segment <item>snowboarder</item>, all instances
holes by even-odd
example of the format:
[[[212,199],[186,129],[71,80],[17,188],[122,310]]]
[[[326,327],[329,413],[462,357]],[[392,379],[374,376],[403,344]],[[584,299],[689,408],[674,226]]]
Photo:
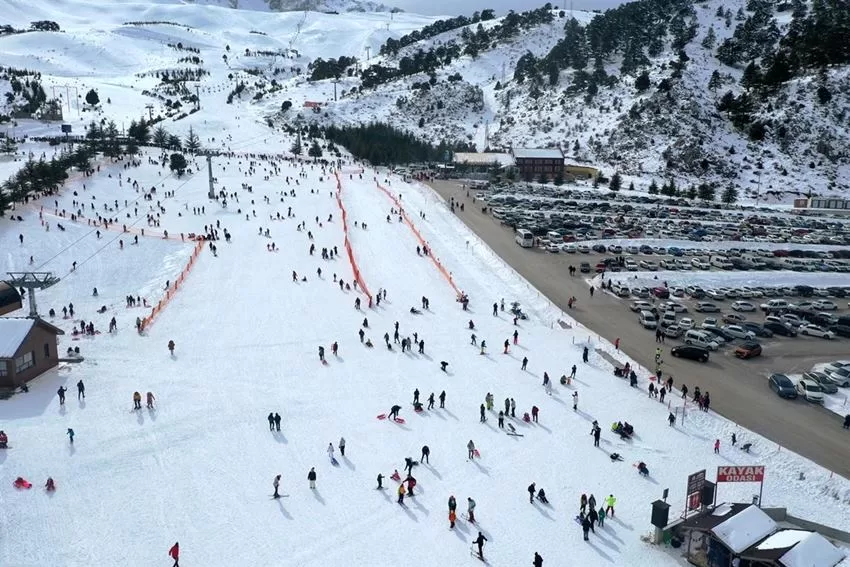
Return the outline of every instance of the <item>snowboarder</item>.
[[[315,489],[316,487],[316,481],[317,475],[314,467],[311,467],[311,468],[307,476],[308,482],[309,480],[309,485],[311,489]]]
[[[430,465],[429,455],[430,457],[430,448],[426,445],[425,444],[422,448],[420,462],[428,462]]]
[[[155,396],[154,396],[152,392],[148,391],[146,394],[146,404],[148,409],[154,409]]]
[[[276,498],[280,498],[279,489],[280,480],[282,475],[279,474],[274,477],[273,483],[274,491],[273,498],[278,499]]]
[[[450,364],[446,361],[442,361],[440,362],[441,366],[441,370],[444,372],[447,372],[447,366]]]
[[[77,384],[78,394],[78,400],[83,399],[85,399],[85,386],[82,379],[80,380],[79,380]]]
[[[529,503],[533,503],[536,490],[536,488],[535,483],[531,483],[528,488],[529,496]]]
[[[276,431],[280,432],[280,430],[281,416],[277,413],[275,413],[274,418],[274,420]]]
[[[274,415],[273,413],[269,413],[268,418],[267,417],[269,424],[269,429],[270,431],[274,431]]]
[[[525,371],[527,368],[528,358],[526,357],[524,357],[522,361],[522,365],[521,370]]]
[[[720,439],[716,439],[714,445],[714,452],[715,454],[719,454],[720,444]]]
[[[397,405],[393,405],[390,412],[387,418],[394,420],[398,419],[398,415],[401,408],[401,406]]]
[[[173,340],[169,340],[168,345],[168,349],[171,355],[173,356],[174,354],[175,344]]]
[[[74,444],[74,439],[75,433],[73,429],[72,428],[68,428],[66,434],[67,434],[69,438],[70,444]]]
[[[141,409],[141,395],[138,391],[133,394],[134,409]]]
[[[470,440],[467,445],[468,453],[468,459],[470,460],[474,460],[475,446],[472,440]]]
[[[610,494],[605,500],[605,504],[606,508],[605,509],[606,516],[614,517],[615,513],[614,507],[616,503],[616,498],[612,495],[614,494]]]
[[[397,499],[398,504],[403,505],[404,498],[405,492],[405,488],[404,483],[400,483],[398,489],[398,501]]]
[[[483,550],[483,546],[485,541],[489,541],[479,530],[478,537],[472,542],[477,545],[478,549],[478,555],[480,560],[484,561]]]
[[[60,386],[57,392],[59,398],[60,406],[64,405],[65,399],[65,393],[67,390],[64,386]]]
[[[540,553],[535,552],[533,562],[533,567],[543,567],[543,558],[538,554]]]
[[[468,521],[471,523],[475,523],[474,510],[477,503],[470,497],[468,497],[468,512],[467,510]]]
[[[175,543],[170,549],[168,553],[171,558],[174,559],[174,563],[172,567],[179,567],[179,542],[175,542]]]
[[[446,395],[445,391],[442,391],[440,395],[439,394],[440,406],[441,409],[445,407],[445,401]]]

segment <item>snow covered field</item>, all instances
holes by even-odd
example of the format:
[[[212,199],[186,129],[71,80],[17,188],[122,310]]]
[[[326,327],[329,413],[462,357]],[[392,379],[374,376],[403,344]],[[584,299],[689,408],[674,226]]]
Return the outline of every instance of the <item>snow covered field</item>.
[[[777,270],[775,271],[671,271],[619,272],[611,273],[607,276],[614,282],[623,282],[631,286],[657,286],[661,282],[666,282],[668,286],[696,286],[707,288],[750,286],[791,287],[798,285],[807,285],[815,287],[845,286],[848,282],[847,273],[825,272],[798,272],[787,270]]]
[[[118,215],[136,221],[130,177],[146,188],[156,183],[162,204],[161,227],[173,236],[220,222],[233,236],[232,243],[218,242],[218,257],[205,251],[176,296],[143,337],[132,330],[139,309],[126,309],[123,298],[130,293],[156,302],[164,284],[181,270],[191,246],[151,236],[118,250],[119,232],[106,232],[99,241],[92,228],[52,217],[52,201],[18,209],[25,222],[0,221],[3,269],[23,269],[33,254],[36,266],[63,276],[62,282],[39,295],[42,312],[74,302],[76,320],[55,319],[67,332],[78,319],[93,320],[100,330],[114,314],[120,330],[74,341],[66,334],[59,349],[79,345],[87,361],[48,373],[31,384],[31,391],[2,402],[1,424],[13,448],[0,455],[0,564],[17,566],[127,563],[160,564],[173,541],[180,541],[186,564],[223,565],[252,562],[301,565],[395,564],[414,558],[428,564],[463,564],[478,528],[490,539],[484,551],[492,565],[525,565],[537,550],[549,564],[679,564],[677,559],[645,543],[651,502],[668,486],[674,511],[682,508],[684,476],[698,469],[731,463],[768,465],[765,501],[842,528],[850,527],[848,482],[714,415],[693,411],[673,429],[666,426],[667,408],[645,396],[646,372],[641,372],[641,391],[628,388],[593,349],[614,350],[585,329],[562,330],[554,321],[564,317],[472,237],[427,188],[390,181],[433,250],[471,300],[470,313],[462,312],[450,286],[429,260],[416,254],[412,231],[389,215],[392,201],[374,187],[372,170],[342,169],[343,199],[351,221],[366,222],[369,230],[352,229],[352,246],[370,290],[388,289],[387,302],[361,313],[352,308],[356,291],[341,291],[332,276],[351,281],[351,269],[343,257],[328,262],[308,253],[310,230],[318,249],[344,246],[332,177],[318,166],[280,162],[278,175],[263,161],[248,176],[249,158],[215,161],[219,186],[240,196],[225,209],[207,200],[205,175],[169,179],[143,157],[142,168],[105,167],[97,177],[65,188],[58,207],[70,210],[75,190],[84,202],[130,202]],[[585,544],[574,519],[581,493],[618,496],[617,516]],[[418,458],[425,443],[431,448],[431,464],[416,467],[417,494],[402,507],[395,503],[396,483],[385,479],[388,490],[375,491],[375,476],[403,469],[404,457]],[[525,437],[509,437],[497,428],[494,412],[480,424],[478,407],[490,391],[499,409],[507,396],[516,399],[518,415],[540,406],[540,424],[510,420]],[[424,355],[387,351],[382,337],[398,320],[402,337],[415,333],[426,342]],[[463,522],[448,532],[446,500],[475,498],[480,527]],[[532,317],[515,327],[504,312],[493,318],[490,305],[502,298],[528,306]],[[416,387],[423,397],[446,390],[446,408],[414,414],[410,405]],[[556,379],[577,364],[577,380],[547,396],[541,384],[544,370]],[[633,422],[637,434],[633,441],[621,441],[607,429],[616,419]],[[158,408],[132,412],[131,392],[154,392]],[[533,481],[546,490],[552,505],[528,504],[526,488]],[[719,499],[749,499],[753,487],[723,485]],[[403,408],[404,426],[374,419],[397,402]],[[732,431],[756,445],[750,456],[726,446]],[[324,450],[345,436],[346,455],[335,468]],[[469,342],[468,319],[489,348],[484,357]],[[594,450],[589,425],[596,418],[603,426],[602,447]],[[265,418],[270,411],[283,415],[282,432],[269,433]],[[374,349],[364,348],[356,335],[365,316]],[[270,500],[274,475],[282,474],[284,500]],[[36,483],[32,491],[15,491],[10,484],[19,475]],[[503,355],[501,344],[517,328],[520,342]],[[630,464],[643,460],[651,470],[650,479],[641,478]],[[58,491],[49,496],[40,487],[49,474],[57,481]],[[466,443],[473,439],[482,459],[466,461]],[[55,393],[60,384],[69,387],[69,401],[60,408]],[[410,314],[423,295],[431,300],[430,312]],[[318,489],[310,491],[305,477],[312,466],[318,472]],[[140,201],[137,229],[144,228],[148,202]],[[85,381],[87,399],[76,401],[74,384]],[[295,219],[268,220],[291,206]],[[40,204],[51,227],[48,233],[37,220]],[[328,366],[318,363],[317,346],[326,346]],[[715,437],[724,440],[720,456],[711,454]],[[581,364],[581,348],[591,347],[590,364]],[[73,447],[64,434],[69,426],[77,432]],[[579,392],[578,412],[571,409],[572,392]],[[329,355],[333,341],[340,342],[339,357]],[[177,344],[174,358],[166,350],[169,339]],[[611,463],[611,452],[623,454],[624,462]],[[292,269],[308,281],[292,283]],[[529,357],[528,372],[520,371],[522,357]],[[260,227],[270,229],[270,239],[257,235]],[[449,361],[448,373],[440,372],[440,360]],[[281,251],[266,251],[272,240]]]

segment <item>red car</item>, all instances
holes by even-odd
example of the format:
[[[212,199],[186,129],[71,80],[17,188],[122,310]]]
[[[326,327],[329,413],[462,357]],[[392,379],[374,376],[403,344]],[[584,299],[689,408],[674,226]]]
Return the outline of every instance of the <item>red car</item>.
[[[741,359],[748,359],[756,357],[762,355],[762,348],[760,344],[752,342],[754,343],[745,343],[738,346],[735,350],[735,356]]]
[[[654,296],[660,299],[669,299],[670,295],[669,289],[665,287],[656,287],[651,290],[651,292]]]

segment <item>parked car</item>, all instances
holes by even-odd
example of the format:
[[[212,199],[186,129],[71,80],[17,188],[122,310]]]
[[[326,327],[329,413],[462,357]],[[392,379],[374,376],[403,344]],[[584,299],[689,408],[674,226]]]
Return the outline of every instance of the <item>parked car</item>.
[[[821,299],[822,300],[817,300],[812,303],[813,308],[820,311],[830,311],[837,310],[838,306],[833,302],[829,300]]]
[[[720,343],[702,330],[690,330],[685,332],[683,340],[686,345],[698,347],[709,350],[717,350]]]
[[[715,289],[706,290],[706,296],[711,299],[717,301],[722,301],[726,298],[726,294],[722,291]]]
[[[824,393],[830,394],[837,393],[839,387],[833,382],[832,382],[826,374],[822,372],[812,371],[803,374],[803,378],[815,381],[819,384]]]
[[[577,247],[577,251],[580,253],[590,253],[591,250],[589,246],[585,244],[578,244]]]
[[[729,342],[733,341],[735,337],[728,333],[724,330],[720,328],[716,327],[707,327],[702,330],[714,336],[712,338],[718,342]]]
[[[752,340],[755,338],[755,334],[751,331],[746,330],[746,329],[739,325],[724,325],[721,329],[728,334],[735,338],[739,339]]]
[[[796,387],[798,395],[803,397],[806,401],[814,403],[824,403],[824,394],[819,384],[813,380],[802,378],[797,383]]]
[[[687,307],[680,303],[672,301],[668,301],[663,304],[662,307],[665,311],[672,311],[676,313],[688,313]]]
[[[762,355],[762,348],[760,344],[755,342],[747,342],[738,346],[734,351],[735,356],[741,359],[749,359]]]
[[[646,310],[640,312],[639,317],[639,323],[646,329],[657,329],[658,321],[655,315],[651,312]]]
[[[818,337],[828,339],[834,338],[834,334],[832,332],[825,329],[817,325],[811,324],[807,324],[800,327],[800,333],[804,335]]]
[[[700,301],[702,302],[698,302],[695,308],[695,311],[703,313],[710,312],[720,312],[720,308],[713,303],[708,302],[704,302]]]
[[[745,321],[740,323],[743,327],[753,332],[756,336],[760,337],[769,338],[773,337],[773,332],[762,325],[755,322]]]
[[[718,325],[718,319],[714,317],[707,317],[703,319],[700,325],[700,328],[717,327]]]
[[[652,289],[651,293],[656,297],[660,299],[669,299],[670,296],[668,288],[660,286]]]
[[[745,312],[752,312],[756,311],[756,306],[752,303],[748,301],[739,301],[732,303],[731,307],[734,311]]]
[[[847,338],[850,337],[850,326],[844,325],[832,325],[828,327],[828,330],[832,332],[837,336],[843,337]]]
[[[769,330],[777,335],[788,337],[796,337],[798,333],[794,329],[780,322],[767,321],[763,325],[764,328]]]
[[[709,358],[709,349],[698,346],[694,346],[689,344],[690,345],[682,345],[674,347],[670,351],[672,356],[681,358],[685,358],[702,362],[707,362]]]
[[[664,336],[670,338],[677,338],[681,336],[684,332],[684,331],[679,325],[674,323],[675,324],[669,324],[664,327]]]
[[[795,399],[798,394],[793,382],[784,374],[775,373],[770,375],[768,382],[769,387],[777,393],[781,397],[789,399]]]
[[[693,319],[689,318],[683,318],[679,320],[678,324],[681,329],[685,330],[689,330],[694,328],[694,323]]]
[[[653,305],[646,301],[642,301],[634,301],[629,307],[632,312],[638,313],[645,310],[648,311],[652,311]]]
[[[722,316],[723,321],[728,324],[742,324],[746,319],[742,316],[734,313],[730,313]]]
[[[824,371],[832,382],[842,387],[850,387],[850,367],[845,367],[833,370],[832,370],[827,367]]]
[[[591,271],[591,267],[590,263],[586,262],[582,262],[580,265],[580,272],[583,273],[588,273]]]

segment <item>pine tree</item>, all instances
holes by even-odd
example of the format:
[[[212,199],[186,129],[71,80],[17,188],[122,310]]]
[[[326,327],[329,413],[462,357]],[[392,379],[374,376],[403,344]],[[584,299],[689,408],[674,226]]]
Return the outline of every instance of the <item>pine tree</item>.
[[[609,181],[609,189],[612,191],[617,191],[621,190],[622,180],[619,172],[615,172]]]
[[[178,153],[174,153],[170,155],[169,162],[169,166],[170,170],[176,172],[178,177],[180,177],[184,174],[187,167],[187,162],[185,158],[182,154]]]
[[[0,139],[0,153],[11,155],[17,151],[17,145],[14,139],[7,134]]]
[[[698,196],[700,200],[705,201],[714,201],[715,197],[715,191],[714,187],[704,182],[699,185],[698,190]]]
[[[721,197],[722,202],[727,205],[731,205],[738,201],[738,191],[733,185],[729,185],[724,190]]]
[[[120,153],[120,145],[118,141],[118,132],[117,127],[114,121],[110,121],[104,131],[104,142],[102,146],[102,150],[105,157],[114,158],[118,157]]]
[[[630,182],[628,189],[630,191],[635,191],[635,188],[633,180],[632,182]]]
[[[311,145],[308,151],[308,155],[315,160],[323,156],[323,152],[317,140],[313,140]]]
[[[688,189],[686,195],[686,196],[689,200],[693,200],[697,197],[698,193],[697,188],[693,185],[691,185]]]
[[[708,87],[714,94],[716,98],[717,89],[722,85],[722,79],[719,72],[715,69],[712,73],[708,85]]]
[[[758,87],[762,79],[760,67],[753,61],[751,61],[744,70],[741,80],[741,84],[745,89],[750,90]]]
[[[194,154],[202,148],[199,137],[194,131],[190,125],[189,131],[186,137],[184,145],[186,151],[190,153],[190,154]]]
[[[653,179],[648,189],[648,193],[654,195],[658,194],[659,193],[659,189],[657,183],[655,179]]]
[[[650,79],[648,71],[644,70],[637,78],[635,82],[635,87],[638,92],[642,92],[646,90],[650,87]]]
[[[153,133],[152,141],[154,146],[161,148],[165,148],[168,144],[169,136],[168,132],[161,126],[157,126]]]
[[[703,39],[701,43],[702,47],[708,50],[713,49],[716,43],[716,34],[714,30],[713,26],[711,26]],[[722,10],[722,7],[718,9]]]
[[[290,152],[296,156],[301,155],[303,150],[302,147],[300,134],[299,134],[290,149]]]
[[[85,102],[91,106],[96,106],[100,101],[98,93],[94,89],[90,89],[85,97]]]
[[[172,150],[180,150],[182,147],[182,142],[179,136],[173,134],[168,136],[167,147]]]

